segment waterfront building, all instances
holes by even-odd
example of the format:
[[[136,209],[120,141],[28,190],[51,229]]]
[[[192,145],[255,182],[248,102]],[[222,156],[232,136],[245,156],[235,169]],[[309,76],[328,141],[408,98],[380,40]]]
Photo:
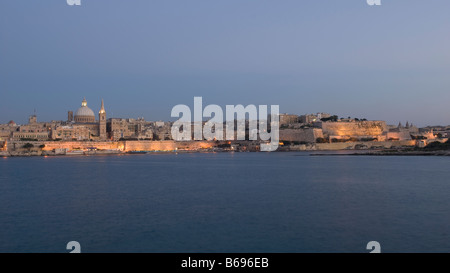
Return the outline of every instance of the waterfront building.
[[[55,122],[37,122],[37,116],[34,114],[29,117],[27,125],[21,125],[17,127],[17,129],[11,132],[11,139],[16,140],[48,140],[50,133]]]
[[[406,126],[403,126],[401,122],[399,122],[398,126],[392,126],[392,125],[388,127],[387,140],[393,141],[397,141],[410,140],[414,137],[416,137],[420,135],[419,130],[417,127],[412,124],[408,122],[406,122]]]
[[[149,140],[153,139],[153,131],[155,127],[154,123],[146,121],[144,118],[133,119],[115,118],[109,118],[106,123],[106,129],[109,133],[112,140],[129,139],[142,139]]]
[[[286,126],[291,124],[295,124],[299,123],[299,116],[297,115],[289,114],[285,113],[287,114],[280,114],[279,117],[279,125],[282,126]]]
[[[68,118],[67,122],[59,124],[52,129],[51,134],[51,138],[55,140],[73,140],[77,141],[96,140],[107,140],[106,123],[106,113],[103,100],[102,99],[101,108],[99,112],[99,120],[96,122],[94,111],[88,107],[86,98],[84,98],[79,109],[73,115],[73,111],[68,111]]]
[[[311,114],[303,115],[299,116],[299,122],[301,123],[305,123],[310,124],[316,122],[320,122],[322,118],[330,118],[331,116],[330,114],[326,113],[317,113],[315,114]]]

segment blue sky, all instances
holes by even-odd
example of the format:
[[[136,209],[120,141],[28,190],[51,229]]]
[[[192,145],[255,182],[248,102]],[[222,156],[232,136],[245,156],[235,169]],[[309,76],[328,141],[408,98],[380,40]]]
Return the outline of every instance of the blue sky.
[[[385,120],[393,124],[409,121],[422,126],[450,123],[450,0],[382,0],[382,6],[369,7],[364,0],[193,0],[82,0],[82,6],[68,6],[65,0],[1,0],[0,6],[0,124],[12,120],[23,124],[36,108],[39,121],[66,120],[68,110],[76,110],[85,96],[89,106],[97,113],[103,97],[108,117],[144,117],[148,120],[169,120],[172,107],[178,104],[193,105],[193,96],[203,96],[204,104],[279,104],[281,112],[300,114],[319,112],[329,112],[341,116]]]

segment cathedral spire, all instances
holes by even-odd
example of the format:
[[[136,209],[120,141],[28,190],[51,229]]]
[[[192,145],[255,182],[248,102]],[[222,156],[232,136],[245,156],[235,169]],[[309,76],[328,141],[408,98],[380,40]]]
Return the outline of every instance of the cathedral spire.
[[[103,99],[102,99],[100,112],[98,113],[105,113],[104,104],[104,103]]]
[[[106,111],[105,111],[103,99],[102,98],[101,107],[101,108],[99,112],[99,136],[101,140],[106,140],[107,136],[106,127]]]
[[[84,96],[81,106],[82,105],[84,107],[88,106],[87,105],[87,102]]]

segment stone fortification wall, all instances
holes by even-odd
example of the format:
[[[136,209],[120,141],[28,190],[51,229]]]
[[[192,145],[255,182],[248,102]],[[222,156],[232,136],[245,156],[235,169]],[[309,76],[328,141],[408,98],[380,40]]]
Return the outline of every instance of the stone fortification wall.
[[[42,151],[65,150],[69,151],[78,150],[88,150],[92,149],[103,150],[114,150],[127,152],[130,151],[172,151],[177,149],[180,150],[191,150],[206,149],[215,146],[215,142],[201,141],[189,141],[177,142],[169,140],[165,141],[106,141],[102,142],[78,141],[32,141],[34,142],[20,141],[8,142],[8,151],[16,151],[27,150],[23,148],[24,144],[31,143],[34,147],[28,150]],[[46,145],[43,149],[38,147],[42,145]]]
[[[106,142],[108,141],[103,142],[77,141],[49,141],[41,143],[45,145],[44,151],[49,151],[55,149],[79,150],[84,150],[94,148],[103,150],[118,149],[118,150],[123,149],[123,144],[118,142]],[[35,142],[29,142],[31,143],[36,146]],[[19,147],[20,145],[15,144]]]
[[[311,128],[309,129],[280,129],[279,134],[280,132],[280,141],[284,141],[301,142],[314,143],[318,137],[323,138],[323,136],[322,129],[315,129]]]
[[[326,136],[354,137],[362,136],[380,136],[387,131],[387,127],[386,122],[382,121],[358,121],[354,122],[323,122],[322,125],[323,134]]]
[[[194,150],[210,148],[214,146],[214,142],[200,141],[183,141],[179,142],[171,141],[124,141],[124,150],[127,151],[172,151],[177,149],[180,150]]]
[[[341,150],[362,149],[366,149],[385,148],[389,149],[391,148],[409,146],[416,146],[416,140],[410,140],[408,141],[384,141],[380,142],[376,141],[370,142],[358,142],[336,143],[317,143],[315,146],[315,150]]]

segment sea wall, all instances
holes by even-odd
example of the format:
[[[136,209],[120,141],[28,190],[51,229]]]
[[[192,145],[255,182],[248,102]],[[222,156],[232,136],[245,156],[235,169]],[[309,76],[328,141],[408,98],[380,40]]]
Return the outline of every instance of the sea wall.
[[[46,155],[67,154],[65,152],[78,151],[90,154],[116,153],[138,151],[173,151],[178,150],[197,151],[205,149],[209,149],[221,144],[229,142],[193,141],[185,141],[179,142],[168,140],[166,141],[124,141],[84,142],[68,141],[70,142],[58,141],[35,141],[31,142],[21,141],[16,141],[8,142],[8,149],[1,152],[1,156],[6,156],[10,155],[15,156]],[[407,146],[412,147],[416,145],[416,140],[405,141],[385,141],[351,142],[325,143],[312,143],[305,145],[298,145],[280,146],[279,151],[300,150],[340,150],[387,149]],[[245,146],[245,150],[253,150],[257,151],[259,144],[252,142],[233,142],[231,146]],[[33,144],[33,147],[23,147],[28,143]],[[252,143],[255,144],[253,148]]]
[[[357,142],[335,143],[318,143],[314,146],[316,150],[341,150],[362,149],[372,149],[383,148],[389,149],[399,147],[410,146],[412,147],[416,145],[416,140],[406,140],[404,141],[385,141],[379,142],[375,141],[371,142]]]
[[[45,151],[50,151],[56,149],[79,150],[85,150],[94,148],[101,150],[123,150],[123,143],[119,142],[114,142],[108,141],[100,142],[78,141],[48,141],[41,143],[46,146],[42,149]],[[36,146],[33,142],[32,144]],[[25,143],[27,142],[22,142]]]
[[[280,141],[304,142],[313,143],[315,142],[317,138],[323,138],[323,136],[322,129],[317,129],[311,128],[309,129],[280,129],[279,134],[280,137]]]
[[[124,141],[124,151],[163,151],[184,150],[192,150],[207,149],[215,146],[215,142],[199,141],[185,141],[177,142],[169,140],[165,141]]]
[[[164,141],[104,141],[102,142],[98,141],[93,142],[85,141],[31,141],[33,142],[25,141],[16,141],[8,142],[8,151],[15,151],[24,150],[23,146],[28,143],[32,144],[34,147],[27,150],[33,150],[37,149],[42,145],[46,145],[41,150],[45,151],[60,150],[65,149],[69,151],[74,150],[87,150],[91,149],[104,150],[118,150],[126,152],[129,151],[169,151],[179,149],[191,150],[202,149],[206,149],[215,146],[215,142],[201,141],[187,141],[177,142],[170,140]]]

